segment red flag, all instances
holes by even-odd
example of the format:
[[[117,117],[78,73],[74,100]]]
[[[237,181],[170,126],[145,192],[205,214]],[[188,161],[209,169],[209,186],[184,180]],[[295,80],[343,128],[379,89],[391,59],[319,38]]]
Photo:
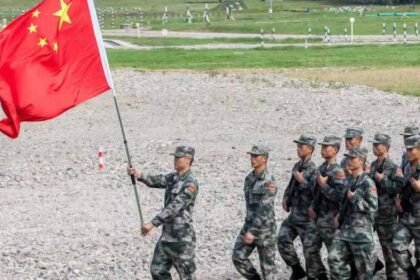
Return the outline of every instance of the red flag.
[[[105,53],[102,44],[95,11],[92,0],[44,0],[32,9],[22,15],[5,28],[0,34],[0,100],[3,110],[7,117],[0,122],[0,131],[12,138],[18,137],[21,121],[41,121],[53,118],[84,101],[108,90],[112,84],[110,77]]]

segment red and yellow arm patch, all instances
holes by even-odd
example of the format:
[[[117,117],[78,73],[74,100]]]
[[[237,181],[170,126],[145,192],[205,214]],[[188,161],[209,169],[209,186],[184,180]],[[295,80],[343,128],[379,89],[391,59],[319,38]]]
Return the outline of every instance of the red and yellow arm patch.
[[[375,185],[374,184],[371,188],[371,192],[373,193],[377,193],[377,189]]]
[[[196,192],[197,188],[194,184],[189,184],[187,188],[188,190],[192,192]]]
[[[344,171],[342,170],[341,170],[337,172],[336,175],[337,179],[344,180],[346,176]]]
[[[401,167],[397,167],[396,171],[396,175],[401,176],[403,176],[402,168]]]
[[[267,184],[266,183],[266,188],[271,190],[275,190],[277,187],[275,183],[271,182]]]

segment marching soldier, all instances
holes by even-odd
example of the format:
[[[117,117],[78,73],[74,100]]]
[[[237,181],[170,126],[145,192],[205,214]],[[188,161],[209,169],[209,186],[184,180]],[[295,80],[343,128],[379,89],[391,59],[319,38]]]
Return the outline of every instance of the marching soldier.
[[[404,185],[400,195],[402,210],[397,228],[394,234],[392,244],[392,252],[397,263],[407,274],[409,280],[416,280],[420,279],[420,135],[415,135],[407,138],[405,142],[408,163],[405,167],[404,174]],[[415,268],[411,260],[411,255],[409,250],[409,246],[412,240],[414,239],[416,264]]]
[[[403,136],[404,140],[405,141],[408,137],[420,134],[420,130],[418,127],[412,126],[409,126],[405,127],[404,131],[401,135]],[[409,161],[407,160],[407,156],[405,151],[402,156],[401,163],[401,167],[404,173],[405,166],[409,164]]]
[[[386,267],[386,275],[388,280],[397,279],[398,267],[392,255],[392,251],[391,247],[393,236],[397,223],[397,213],[395,205],[395,200],[398,192],[401,190],[403,182],[403,175],[400,167],[389,158],[388,153],[391,143],[391,138],[388,134],[378,133],[374,136],[373,143],[373,152],[377,158],[371,165],[371,168],[369,176],[376,184],[378,196],[378,211],[375,217],[375,228],[381,245]]]
[[[314,198],[309,209],[309,218],[316,222],[309,224],[306,234],[304,245],[306,254],[305,259],[310,262],[315,269],[314,271],[307,269],[308,279],[328,279],[325,268],[322,263],[318,263],[321,259],[319,255],[324,242],[329,253],[332,249],[332,246],[336,230],[334,221],[339,211],[339,204],[342,199],[342,194],[344,190],[344,183],[345,175],[344,171],[336,161],[336,157],[339,151],[341,144],[341,137],[333,136],[326,136],[321,144],[322,146],[321,155],[325,160],[323,164],[319,166],[316,174],[316,178]]]
[[[274,207],[274,202],[277,191],[277,187],[274,177],[267,171],[268,150],[262,146],[254,146],[249,153],[251,157],[251,165],[254,169],[245,179],[244,189],[246,204],[246,216],[245,223],[235,243],[232,258],[234,264],[239,273],[247,279],[257,280],[261,279],[272,280],[277,280],[277,273],[275,265],[275,259],[276,249],[275,245],[276,239],[276,227]],[[262,277],[257,272],[249,259],[249,257],[256,247],[259,255]]]
[[[195,149],[188,146],[178,146],[173,154],[175,158],[174,161],[175,172],[164,175],[153,176],[144,174],[135,168],[128,168],[128,174],[133,175],[140,181],[149,187],[165,189],[165,200],[163,210],[158,214],[149,222],[142,225],[141,231],[144,236],[151,232],[153,228],[163,225],[162,234],[156,245],[153,258],[151,265],[151,272],[153,280],[164,280],[171,279],[170,269],[173,265],[179,274],[181,279],[190,280],[196,279],[194,275],[196,268],[194,260],[195,256],[195,246],[196,238],[193,226],[192,214],[195,202],[198,192],[198,185],[196,180],[192,174],[190,169],[194,159]]]
[[[348,158],[347,163],[350,176],[346,178],[344,182],[346,190],[343,202],[340,207],[340,211],[336,223],[339,224],[339,230],[336,234],[329,256],[329,263],[332,280],[337,280],[350,279],[350,269],[348,266],[353,262],[357,272],[357,279],[364,280],[372,280],[374,271],[376,258],[374,249],[373,228],[373,218],[378,207],[377,190],[375,184],[364,171],[364,166],[367,155],[367,151],[359,147],[349,150],[349,152],[344,155]]]
[[[285,191],[283,199],[283,209],[291,214],[283,222],[280,229],[277,242],[278,249],[283,259],[287,265],[291,267],[293,271],[290,279],[300,279],[305,278],[306,274],[300,263],[293,244],[295,239],[299,236],[303,245],[304,243],[306,230],[311,222],[308,216],[308,210],[311,204],[313,197],[313,181],[315,177],[316,165],[311,159],[316,143],[316,138],[312,136],[301,135],[298,140],[293,141],[297,144],[297,151],[300,161],[294,165],[290,181]],[[306,261],[307,270],[312,270],[311,263]],[[322,261],[320,259],[318,263]]]
[[[364,131],[362,128],[353,127],[347,129],[345,135],[344,134],[346,150],[348,151],[352,149],[357,147],[361,147],[363,141],[363,137]],[[347,176],[349,175],[349,172],[347,168],[347,164],[348,158],[344,157],[341,162],[340,164],[341,166],[344,170]],[[368,161],[366,160],[365,162],[364,171],[369,172],[369,170],[370,166]]]

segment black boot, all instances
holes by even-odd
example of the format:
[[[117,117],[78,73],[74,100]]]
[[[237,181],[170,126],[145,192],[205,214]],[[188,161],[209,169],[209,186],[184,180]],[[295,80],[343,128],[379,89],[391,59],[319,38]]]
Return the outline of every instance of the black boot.
[[[324,272],[320,274],[319,274],[317,278],[319,280],[328,280],[329,279],[327,274],[328,273]]]
[[[350,266],[351,271],[350,280],[356,280],[357,278],[357,273],[358,275],[356,267],[354,263],[351,263]]]
[[[420,278],[417,273],[416,269],[413,267],[409,268],[406,272],[407,272],[408,279],[411,280],[420,280]]]
[[[384,268],[384,264],[382,263],[380,259],[377,259],[376,264],[375,262],[375,267],[373,275],[376,275],[376,273]]]
[[[293,266],[292,267],[292,274],[290,278],[290,280],[298,280],[303,278],[307,275],[306,274],[304,270],[300,264],[299,263]]]

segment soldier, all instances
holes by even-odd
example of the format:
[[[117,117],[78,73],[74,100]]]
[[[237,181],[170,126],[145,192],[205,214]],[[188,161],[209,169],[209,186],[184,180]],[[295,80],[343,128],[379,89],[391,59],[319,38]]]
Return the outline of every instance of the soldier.
[[[304,245],[306,254],[305,259],[314,264],[312,267],[319,268],[314,271],[307,269],[308,279],[328,279],[325,268],[322,263],[316,263],[321,260],[320,255],[320,251],[324,242],[329,253],[332,249],[332,245],[336,230],[334,221],[339,211],[339,204],[342,199],[342,194],[344,190],[344,183],[345,175],[344,171],[336,161],[336,157],[341,145],[341,137],[333,136],[326,136],[322,143],[318,143],[322,146],[321,154],[325,161],[318,169],[316,173],[316,182],[314,198],[308,212],[309,216],[314,222],[309,224],[305,237]]]
[[[246,204],[246,216],[245,223],[235,243],[232,258],[234,264],[239,273],[247,279],[257,280],[260,279],[273,280],[277,279],[277,273],[275,265],[275,258],[276,250],[275,243],[276,227],[274,207],[274,202],[277,191],[277,188],[274,177],[267,171],[268,150],[262,146],[254,146],[249,153],[251,157],[251,165],[254,169],[245,179],[244,188]],[[249,259],[249,257],[256,247],[259,255],[262,277],[257,272]]]
[[[393,255],[398,265],[407,273],[408,279],[413,280],[420,279],[420,177],[420,135],[415,135],[405,139],[405,145],[409,164],[405,166],[404,175],[404,185],[401,194],[401,205],[403,211],[393,237],[392,246]],[[415,248],[416,266],[414,267],[411,261],[411,255],[409,251],[409,245],[414,238]]]
[[[392,255],[392,251],[391,247],[393,236],[397,223],[397,214],[395,204],[396,195],[402,187],[403,179],[401,168],[390,159],[388,155],[388,151],[391,143],[391,138],[388,134],[378,133],[374,136],[373,143],[373,152],[377,158],[371,165],[371,168],[369,176],[375,182],[378,193],[378,211],[375,217],[375,227],[381,245],[386,267],[386,275],[388,280],[395,279],[397,278],[398,267]]]
[[[298,140],[293,141],[297,144],[297,153],[300,161],[295,164],[292,171],[292,175],[289,183],[285,191],[283,199],[283,208],[286,212],[290,212],[289,216],[283,222],[280,229],[277,242],[278,249],[283,259],[288,266],[292,267],[293,272],[290,279],[300,279],[306,276],[306,274],[300,263],[293,244],[297,236],[299,236],[303,245],[304,243],[306,230],[311,222],[308,216],[308,208],[310,207],[313,197],[313,181],[315,177],[316,165],[311,159],[316,143],[316,138],[312,136],[301,135]],[[307,270],[317,269],[309,266],[313,264],[306,261]]]
[[[404,141],[409,137],[414,135],[418,135],[420,134],[420,130],[418,127],[412,126],[408,126],[404,128],[404,133],[400,134],[404,137]],[[407,160],[407,156],[405,151],[402,156],[401,163],[401,167],[404,173],[405,166],[410,162]]]
[[[344,134],[346,150],[348,151],[354,148],[362,146],[364,130],[361,128],[353,127],[347,129],[345,135]],[[347,162],[348,158],[344,157],[341,162],[340,164],[341,166],[344,170],[347,177],[349,174],[349,172],[347,168]],[[369,173],[369,163],[366,159],[364,170]]]
[[[336,234],[329,257],[329,263],[332,280],[337,280],[350,279],[350,270],[348,266],[353,262],[357,272],[357,279],[364,280],[371,280],[373,277],[376,257],[375,256],[373,234],[373,218],[378,206],[377,190],[375,184],[364,171],[364,166],[367,155],[367,151],[359,147],[350,150],[345,156],[348,158],[347,163],[350,176],[345,179],[345,194],[336,222],[339,230]]]
[[[154,280],[162,280],[171,279],[170,269],[173,265],[178,273],[181,279],[191,280],[196,279],[194,275],[196,268],[194,260],[195,256],[195,247],[196,237],[192,222],[192,214],[195,202],[198,192],[198,185],[196,180],[192,174],[190,169],[194,159],[195,149],[188,146],[178,146],[173,154],[175,172],[164,175],[159,175],[153,176],[144,174],[135,168],[128,168],[128,174],[133,175],[141,182],[152,188],[160,188],[165,189],[165,200],[163,210],[158,214],[149,222],[142,225],[141,231],[143,236],[151,232],[153,228],[163,225],[162,234],[156,245],[153,258],[151,265],[151,273]]]

